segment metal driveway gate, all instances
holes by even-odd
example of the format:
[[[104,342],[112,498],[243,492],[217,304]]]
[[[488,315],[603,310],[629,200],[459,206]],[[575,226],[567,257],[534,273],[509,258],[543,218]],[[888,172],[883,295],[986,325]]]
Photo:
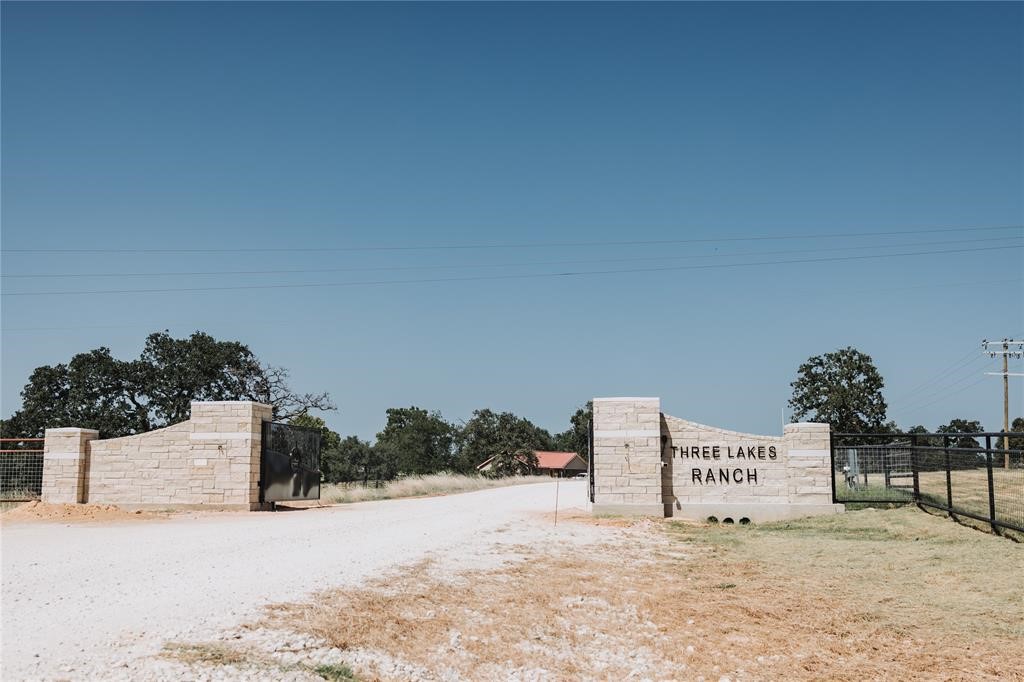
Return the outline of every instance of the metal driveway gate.
[[[316,429],[271,422],[263,422],[262,433],[260,479],[259,484],[260,502],[270,502],[304,500],[318,500],[320,496],[320,432]]]

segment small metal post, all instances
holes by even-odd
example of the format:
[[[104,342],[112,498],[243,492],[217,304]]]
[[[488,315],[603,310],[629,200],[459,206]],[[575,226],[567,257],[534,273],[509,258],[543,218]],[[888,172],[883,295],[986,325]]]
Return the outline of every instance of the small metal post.
[[[889,447],[885,447],[882,452],[882,464],[884,472],[884,484],[886,491],[891,487],[890,470],[890,451]]]
[[[558,513],[559,493],[560,475],[556,479],[556,493],[555,497],[554,518],[554,525],[557,526]]]
[[[919,469],[917,461],[917,439],[915,435],[911,435],[911,465],[913,477],[913,497],[915,502],[920,501],[919,473]]]
[[[989,516],[993,532],[998,533],[998,528],[996,524],[996,514],[994,494],[993,459],[993,454],[991,448],[991,436],[986,436],[986,458],[987,476],[989,503]]]
[[[947,508],[951,516],[952,514],[953,505],[952,498],[951,475],[951,466],[949,450],[949,436],[943,436],[943,444],[945,459],[946,478],[947,500]]]

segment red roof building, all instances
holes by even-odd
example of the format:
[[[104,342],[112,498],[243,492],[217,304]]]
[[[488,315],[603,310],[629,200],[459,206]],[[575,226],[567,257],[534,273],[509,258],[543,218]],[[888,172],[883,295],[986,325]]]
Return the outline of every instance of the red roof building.
[[[587,471],[587,463],[575,452],[541,451],[533,451],[538,461],[537,474],[546,474],[553,477],[569,477]],[[477,466],[477,471],[486,471],[494,458],[492,456]]]

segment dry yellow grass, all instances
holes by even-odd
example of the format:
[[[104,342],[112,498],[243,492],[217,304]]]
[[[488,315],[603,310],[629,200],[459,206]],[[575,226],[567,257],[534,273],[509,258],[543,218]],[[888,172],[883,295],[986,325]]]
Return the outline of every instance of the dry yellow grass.
[[[549,477],[535,476],[521,476],[496,479],[445,473],[420,476],[382,483],[381,487],[364,487],[360,485],[331,484],[323,486],[321,490],[321,500],[331,503],[347,503],[411,497],[431,496],[475,491],[491,488],[552,481]]]
[[[398,577],[382,578],[362,589],[327,592],[314,602],[273,606],[265,624],[313,634],[340,648],[382,652],[430,672],[428,676],[481,680],[536,675],[546,679],[623,679],[631,675],[661,679],[767,679],[900,680],[911,679],[990,680],[1024,679],[1024,626],[1021,622],[1024,593],[1019,577],[1024,547],[911,509],[856,513],[769,526],[714,527],[650,523],[623,528],[607,523],[608,542],[582,550],[518,547],[528,558],[499,569],[442,575],[423,565]]]
[[[166,658],[177,660],[187,664],[200,664],[206,666],[221,666],[242,664],[252,662],[253,658],[251,652],[245,651],[240,648],[220,643],[169,643],[164,646],[162,655]]]

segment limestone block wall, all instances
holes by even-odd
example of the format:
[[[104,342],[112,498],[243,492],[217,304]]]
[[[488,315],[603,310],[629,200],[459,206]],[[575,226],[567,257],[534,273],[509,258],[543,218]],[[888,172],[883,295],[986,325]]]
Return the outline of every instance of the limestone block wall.
[[[764,436],[722,429],[664,415],[662,421],[667,468],[672,481],[673,500],[665,500],[677,507],[689,503],[746,503],[777,502],[780,498],[788,500],[790,477],[788,469],[787,442],[783,437]]]
[[[262,421],[271,419],[271,406],[249,401],[223,401],[219,402],[192,402],[191,418],[187,421],[147,433],[113,439],[97,440],[95,431],[90,438],[80,438],[82,473],[77,501],[115,504],[128,507],[150,507],[208,505],[249,509],[258,508]],[[44,501],[62,501],[69,496],[68,487],[54,478],[51,494],[46,496],[48,456],[44,454]],[[46,445],[51,443],[51,433],[68,430],[47,430]],[[54,433],[54,448],[58,447],[60,433]]]
[[[661,514],[663,510],[662,500],[660,398],[627,398],[594,398],[593,403],[594,416],[593,461],[595,480],[594,510],[599,513],[626,513]]]
[[[98,431],[89,429],[73,428],[46,429],[44,436],[44,454],[41,496],[44,502],[71,504],[83,502],[86,477],[86,461],[87,443],[92,440],[98,438]]]
[[[818,423],[795,423],[784,426],[784,437],[787,444],[789,459],[787,486],[790,501],[794,503],[807,504],[830,504],[832,500],[831,477],[831,456],[830,425]]]
[[[662,414],[658,398],[594,398],[593,468],[595,479],[594,513],[661,515],[703,520],[710,517],[734,521],[766,521],[842,511],[843,506],[832,503],[829,424],[805,423],[786,425],[782,436],[765,436],[721,429]]]

